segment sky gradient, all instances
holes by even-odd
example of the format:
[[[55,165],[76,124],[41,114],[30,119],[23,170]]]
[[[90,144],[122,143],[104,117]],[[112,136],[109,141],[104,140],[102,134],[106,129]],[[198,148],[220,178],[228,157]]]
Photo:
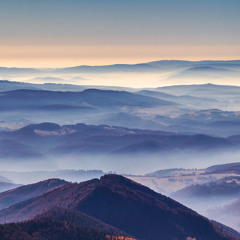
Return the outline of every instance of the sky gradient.
[[[90,0],[86,1],[78,0],[56,0],[46,1],[24,0],[0,0],[1,5],[0,12],[0,66],[44,67],[58,67],[87,64],[96,65],[119,63],[133,63],[165,59],[184,59],[191,60],[214,59],[240,59],[240,0],[129,0]]]

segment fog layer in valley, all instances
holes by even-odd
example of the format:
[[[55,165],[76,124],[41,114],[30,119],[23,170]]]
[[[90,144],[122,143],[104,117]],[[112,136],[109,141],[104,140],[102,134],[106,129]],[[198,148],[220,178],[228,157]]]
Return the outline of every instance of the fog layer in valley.
[[[24,186],[32,193],[28,196],[34,197],[53,187],[70,182],[80,182],[101,177],[107,173],[118,173],[149,187],[159,193],[164,194],[180,202],[211,219],[219,221],[240,231],[240,220],[235,211],[239,207],[240,191],[240,108],[240,89],[238,81],[240,74],[240,61],[203,61],[199,62],[181,61],[161,61],[135,65],[83,66],[59,69],[33,69],[1,68],[0,95],[0,166],[0,205],[2,200],[5,208],[9,194],[6,190],[15,189],[20,200],[27,200],[17,193],[22,192],[21,185],[36,183],[36,185]],[[113,175],[107,181],[126,181]],[[40,186],[39,190],[33,191],[34,186]],[[222,85],[226,83],[227,78],[230,86]]]

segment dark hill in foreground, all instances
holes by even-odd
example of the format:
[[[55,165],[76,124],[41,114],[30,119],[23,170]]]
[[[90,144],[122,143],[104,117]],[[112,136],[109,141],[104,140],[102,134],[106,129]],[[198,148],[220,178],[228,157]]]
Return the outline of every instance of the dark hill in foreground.
[[[64,240],[111,240],[115,240],[114,236],[120,236],[118,235],[112,235],[112,231],[109,231],[105,229],[96,229],[95,227],[87,226],[83,223],[84,224],[74,224],[63,221],[56,220],[48,217],[44,217],[39,219],[38,219],[16,224],[12,223],[13,224],[0,225],[0,239],[3,240]],[[132,238],[125,238],[122,234],[120,240],[132,240]]]
[[[12,206],[0,212],[0,219],[1,223],[8,222],[14,222],[33,219],[42,214],[56,208],[62,208],[83,213],[101,221],[108,225],[121,230],[128,234],[140,239],[151,240],[157,240],[161,239],[176,240],[186,239],[188,237],[194,237],[199,240],[227,240],[240,239],[237,234],[223,228],[175,201],[167,197],[157,193],[137,183],[118,175],[106,175],[99,180],[95,179],[78,184],[67,184],[37,197]]]

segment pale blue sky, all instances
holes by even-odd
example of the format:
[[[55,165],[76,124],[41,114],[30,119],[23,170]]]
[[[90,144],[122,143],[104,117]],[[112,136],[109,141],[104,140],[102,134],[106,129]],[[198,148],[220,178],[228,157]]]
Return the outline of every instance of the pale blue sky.
[[[224,46],[236,46],[236,49],[240,44],[240,0],[101,0],[88,0],[84,1],[80,0],[0,0],[0,47],[6,45],[10,46],[21,45],[30,46],[48,45],[83,46],[87,45],[104,46],[146,46],[178,46],[199,45],[208,47],[213,45]]]

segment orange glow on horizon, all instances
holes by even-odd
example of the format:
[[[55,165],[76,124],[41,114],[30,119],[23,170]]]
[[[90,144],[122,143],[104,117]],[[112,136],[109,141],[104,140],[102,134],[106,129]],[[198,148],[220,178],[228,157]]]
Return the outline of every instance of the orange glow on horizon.
[[[137,45],[131,46],[126,45],[116,46],[50,46],[52,45],[46,46],[42,45],[38,46],[27,46],[23,45],[19,46],[2,46],[0,48],[1,53],[0,58],[0,66],[7,67],[21,67],[50,68],[67,67],[83,65],[98,65],[121,64],[132,64],[169,59],[182,60],[190,60],[194,61],[203,60],[236,60],[240,59],[240,46],[181,46],[170,46],[172,45],[162,46]]]

